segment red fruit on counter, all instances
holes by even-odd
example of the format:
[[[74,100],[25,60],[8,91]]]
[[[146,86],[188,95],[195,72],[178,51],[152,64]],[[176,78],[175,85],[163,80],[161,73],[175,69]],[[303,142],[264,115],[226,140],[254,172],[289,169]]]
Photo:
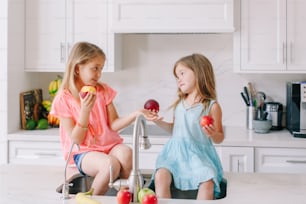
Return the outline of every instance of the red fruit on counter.
[[[117,194],[117,203],[120,204],[130,204],[130,202],[132,198],[132,196],[131,191],[130,193],[128,189],[120,189]]]
[[[156,195],[152,194],[147,194],[149,195],[145,195],[142,200],[142,204],[158,204],[158,200]]]
[[[138,200],[140,204],[144,204],[142,202],[145,196],[148,195],[152,194],[155,195],[155,192],[151,189],[147,187],[143,188],[138,192]]]
[[[207,115],[206,115],[202,117],[200,123],[200,124],[202,127],[213,124],[213,118]]]
[[[81,98],[85,98],[88,93],[91,92],[89,93],[94,93],[95,95],[96,91],[96,88],[93,86],[85,85],[87,86],[83,86],[80,92],[80,94]]]
[[[145,109],[157,112],[159,112],[159,104],[156,100],[152,99],[150,99],[146,101],[144,105],[144,107]]]

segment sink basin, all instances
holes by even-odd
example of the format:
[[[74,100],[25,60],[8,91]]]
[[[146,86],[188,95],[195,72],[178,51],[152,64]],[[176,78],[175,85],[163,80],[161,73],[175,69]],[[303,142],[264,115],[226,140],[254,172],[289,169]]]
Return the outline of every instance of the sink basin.
[[[69,194],[75,194],[79,192],[84,192],[89,191],[93,178],[88,176],[80,175],[82,174],[77,174],[69,179],[68,181],[71,185],[69,188]],[[174,186],[172,187],[171,188],[171,193],[173,198],[178,199],[196,199],[197,194],[197,190],[182,191],[178,189],[177,190]],[[223,179],[220,185],[221,189],[221,193],[220,194],[216,199],[220,199],[226,197],[227,186],[227,182],[226,179]],[[148,187],[154,190],[154,187],[151,186],[151,175],[149,174],[143,174],[144,182],[144,187]],[[110,189],[106,192],[105,196],[116,196],[117,192],[118,191],[114,189]],[[64,185],[60,185],[56,190],[58,193],[62,193],[62,186]]]

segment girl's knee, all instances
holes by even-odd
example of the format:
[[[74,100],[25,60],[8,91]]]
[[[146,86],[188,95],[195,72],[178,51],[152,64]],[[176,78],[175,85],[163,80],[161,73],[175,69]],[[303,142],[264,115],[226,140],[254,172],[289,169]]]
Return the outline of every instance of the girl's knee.
[[[172,181],[172,176],[170,172],[166,169],[165,168],[161,168],[157,170],[154,177],[155,183],[163,183],[169,185],[170,185]]]
[[[131,159],[132,157],[132,150],[129,146],[122,144],[120,144],[116,146],[111,150],[110,155],[112,155],[118,158],[119,159],[123,160],[126,159]]]

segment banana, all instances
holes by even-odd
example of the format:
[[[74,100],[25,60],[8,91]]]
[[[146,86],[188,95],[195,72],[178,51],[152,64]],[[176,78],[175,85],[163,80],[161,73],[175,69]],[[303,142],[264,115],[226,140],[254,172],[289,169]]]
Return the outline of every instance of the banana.
[[[100,204],[100,202],[99,201],[92,198],[91,197],[93,193],[93,188],[92,188],[87,192],[83,192],[77,193],[75,197],[77,204]]]
[[[52,80],[49,85],[48,91],[49,89],[49,93],[51,96],[55,96],[55,94],[57,90],[57,84],[56,80]]]
[[[50,112],[52,104],[53,103],[49,100],[43,100],[42,103],[43,107],[49,112]]]
[[[60,79],[59,77],[57,80],[57,89],[59,89],[61,85],[62,81],[61,77]]]
[[[62,82],[62,80],[61,76],[57,76],[57,78],[56,79],[51,81],[49,84],[48,90],[50,95],[50,96],[54,97],[57,92]]]

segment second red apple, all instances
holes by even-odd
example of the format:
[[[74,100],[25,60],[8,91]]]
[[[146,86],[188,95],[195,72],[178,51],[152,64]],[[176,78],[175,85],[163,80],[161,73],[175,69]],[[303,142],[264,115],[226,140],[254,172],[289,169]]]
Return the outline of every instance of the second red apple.
[[[207,115],[206,115],[202,117],[200,123],[200,124],[202,127],[213,124],[213,118]]]

